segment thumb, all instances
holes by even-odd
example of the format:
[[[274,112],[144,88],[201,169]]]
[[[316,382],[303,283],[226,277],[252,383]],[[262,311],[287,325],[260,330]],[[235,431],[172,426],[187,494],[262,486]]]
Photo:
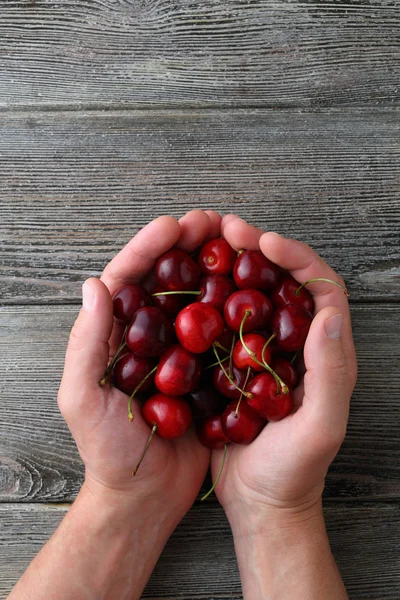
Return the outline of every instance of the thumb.
[[[349,410],[349,402],[347,364],[341,336],[343,316],[338,308],[332,307],[326,307],[316,315],[311,325],[304,349],[304,358],[306,369],[304,380],[304,397],[302,409],[308,420],[312,422],[313,430],[317,432],[323,444],[331,446],[340,446],[345,436]]]

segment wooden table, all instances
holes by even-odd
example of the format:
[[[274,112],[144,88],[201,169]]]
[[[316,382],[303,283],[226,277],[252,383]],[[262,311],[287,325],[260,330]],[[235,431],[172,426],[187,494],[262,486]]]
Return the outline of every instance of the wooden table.
[[[3,598],[59,523],[82,484],[83,470],[75,445],[57,409],[56,398],[68,333],[79,307],[81,282],[90,275],[98,275],[109,259],[146,221],[164,212],[177,216],[194,207],[237,213],[256,224],[308,242],[344,276],[349,287],[360,373],[353,399],[347,438],[327,477],[325,511],[333,549],[352,600],[397,600],[400,596],[400,564],[398,546],[400,532],[399,393],[399,297],[400,145],[399,140],[400,0],[275,1],[271,0],[89,0],[85,2],[41,0],[3,0],[0,7],[0,298],[0,498],[0,594]],[[170,541],[144,594],[144,598],[237,599],[242,596],[229,526],[215,499],[204,504],[196,503]]]

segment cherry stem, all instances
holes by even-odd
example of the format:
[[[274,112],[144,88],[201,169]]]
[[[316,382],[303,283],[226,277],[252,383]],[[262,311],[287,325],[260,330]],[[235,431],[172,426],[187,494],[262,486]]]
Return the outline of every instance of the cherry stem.
[[[250,350],[244,341],[243,334],[243,327],[247,317],[251,314],[251,310],[246,310],[244,315],[240,326],[239,333],[240,340],[243,346],[246,351],[250,356],[254,362],[264,368],[273,375],[278,387],[282,392],[283,394],[287,394],[289,390],[287,386],[272,368],[265,362],[260,362],[257,358],[255,353]],[[265,348],[272,339],[272,335],[267,342],[263,349],[265,354]]]
[[[202,294],[202,291],[164,291],[166,292],[161,292],[153,293],[152,296],[156,296],[171,295],[177,295],[181,294],[185,295],[198,295]]]
[[[261,358],[262,356],[262,361],[264,364],[264,366],[269,366],[266,360],[265,359],[265,353],[266,349],[271,342],[276,336],[276,334],[272,334],[268,339],[264,345],[262,349]]]
[[[157,369],[159,365],[157,365],[148,373],[136,387],[133,392],[129,398],[128,405],[128,418],[131,422],[134,420],[134,416],[132,412],[131,407],[132,401],[138,391],[142,386],[148,379]]]
[[[238,413],[240,405],[242,400],[243,394],[241,394],[236,407],[234,415],[235,418],[238,418]],[[252,368],[248,367],[247,372],[246,378],[245,380],[244,387],[245,389],[250,375],[251,369]]]
[[[233,336],[231,346],[230,355],[229,360],[230,358],[229,367],[229,375],[232,380],[233,376],[233,351],[235,344],[235,334],[233,334]]]
[[[251,394],[248,392],[246,392],[236,385],[236,383],[229,376],[224,367],[216,349],[215,344],[213,344],[213,350],[217,359],[218,363],[218,364],[221,368],[224,374],[227,378],[230,383],[242,394],[247,397],[251,397]]]
[[[334,284],[342,289],[348,298],[349,294],[346,288],[341,284],[333,280],[326,278],[313,278],[300,285],[295,291],[294,293],[297,297],[300,293],[301,289],[305,287],[307,284],[320,281]]]
[[[217,341],[215,341],[214,344],[217,348],[221,349],[225,352],[229,354],[230,352],[229,350]]]
[[[125,338],[128,326],[126,326],[124,331],[120,345],[116,353],[108,365],[104,375],[99,384],[102,388],[105,385],[112,370],[116,362],[122,351],[125,347],[127,345],[125,341]]]
[[[203,501],[207,499],[211,494],[214,490],[218,483],[222,474],[226,458],[227,450],[227,444],[225,444],[224,447],[224,451],[221,465],[217,476],[211,488],[201,499],[201,501]]]
[[[300,350],[298,350],[293,356],[290,361],[291,364],[293,365],[300,352]]]
[[[151,432],[148,439],[142,454],[138,463],[134,470],[132,472],[132,476],[135,476],[144,458],[147,451],[152,440],[153,436],[157,429],[157,424],[154,424]]]
[[[204,370],[206,370],[219,365],[220,363],[218,362],[216,362],[204,368]],[[230,357],[228,356],[221,359],[221,362],[224,362],[230,359]]]

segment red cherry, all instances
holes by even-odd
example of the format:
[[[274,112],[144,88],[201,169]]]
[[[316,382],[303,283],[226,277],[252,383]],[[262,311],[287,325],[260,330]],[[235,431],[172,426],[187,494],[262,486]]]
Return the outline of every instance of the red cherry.
[[[221,416],[215,415],[207,418],[199,424],[196,431],[199,441],[206,447],[213,450],[223,448],[229,441],[225,434],[222,432]]]
[[[289,352],[295,352],[303,347],[313,318],[311,313],[307,309],[300,305],[289,305],[276,309],[273,314],[271,324],[273,332],[276,334],[276,339],[280,347]]]
[[[240,340],[236,344],[233,351],[233,364],[239,369],[245,370],[249,367],[253,370],[259,372],[265,371],[265,368],[254,361],[252,357],[247,351]],[[262,335],[255,333],[250,333],[243,336],[243,339],[246,346],[251,352],[255,354],[255,358],[262,363],[262,351],[267,341]],[[265,347],[264,358],[268,365],[270,363],[272,355],[269,345]]]
[[[279,282],[275,288],[270,294],[270,298],[276,307],[282,307],[291,304],[302,305],[313,314],[314,308],[314,301],[312,296],[306,288],[302,288],[298,294],[295,294],[296,290],[301,286],[291,275],[285,275]]]
[[[243,390],[246,381],[247,373],[246,371],[242,371],[233,366],[232,373],[232,379],[236,386],[236,388],[225,374],[221,366],[215,366],[213,374],[213,382],[216,389],[222,394],[228,398],[238,401],[241,395],[240,390]],[[228,374],[229,367],[225,362],[225,369]]]
[[[157,432],[160,437],[167,439],[171,439],[179,437],[185,433],[190,426],[192,421],[191,411],[189,405],[183,398],[175,396],[169,396],[162,393],[157,393],[148,399],[142,406],[142,414],[143,418],[150,427],[157,426]]]
[[[233,274],[234,280],[238,288],[243,289],[253,288],[265,291],[273,289],[277,284],[280,273],[280,268],[264,256],[260,251],[252,250],[248,250],[241,253],[236,260]]]
[[[245,402],[241,402],[236,415],[237,406],[237,402],[231,402],[222,414],[221,419],[222,431],[230,441],[239,444],[249,444],[259,435],[265,424],[265,420]]]
[[[272,304],[268,298],[260,291],[253,289],[240,290],[232,294],[226,302],[224,309],[224,315],[225,321],[229,328],[238,333],[246,311],[251,311],[246,319],[243,328],[244,333],[253,331],[260,328],[264,328],[269,320],[272,312]]]
[[[157,307],[145,307],[138,310],[135,314],[131,323],[128,328],[126,336],[126,342],[129,348],[137,355],[147,357],[158,356],[169,347],[172,342],[173,336],[173,329],[171,323],[163,313]]]
[[[298,380],[298,375],[296,370],[292,364],[287,360],[281,357],[277,357],[273,359],[271,367],[278,376],[282,379],[284,383],[292,389],[296,387]]]
[[[236,291],[236,288],[233,282],[225,276],[217,274],[203,276],[200,281],[200,289],[202,294],[197,297],[197,301],[202,303],[209,304],[222,313],[227,299],[230,295]]]
[[[222,333],[215,339],[215,343],[219,344],[225,348],[230,352],[230,350],[232,346],[233,338],[234,334],[232,330],[226,327],[224,327],[224,329]]]
[[[209,349],[214,341],[223,331],[224,327],[224,323],[220,314],[216,309],[209,305],[195,302],[184,308],[178,315],[175,322],[175,330],[179,341],[188,351],[196,354],[205,352]]]
[[[216,389],[212,386],[208,385],[190,393],[187,398],[190,406],[191,406],[193,415],[196,419],[204,419],[221,413],[227,404],[227,399],[217,393]]]
[[[115,387],[126,394],[131,395],[140,382],[148,375],[153,368],[154,365],[150,359],[137,356],[131,353],[129,353],[122,356],[115,364],[113,372],[113,382]],[[147,389],[151,386],[154,377],[149,377],[143,384],[140,389],[141,392]]]
[[[113,296],[113,313],[116,318],[129,324],[135,312],[139,309],[150,304],[150,299],[146,290],[140,284],[133,284],[129,285],[125,285],[118,289]]]
[[[252,397],[246,397],[246,403],[266,420],[273,421],[277,421],[288,415],[293,406],[293,398],[290,389],[285,395],[278,386],[273,376],[269,373],[262,373],[253,378],[246,388]]]
[[[210,273],[217,273],[223,275],[228,275],[231,273],[234,266],[237,254],[224,238],[210,240],[204,245],[201,250],[198,258],[198,262],[203,272],[207,274]]]
[[[185,307],[188,301],[188,296],[184,295],[174,294],[166,294],[168,295],[152,296],[152,300],[155,306],[159,308],[162,313],[171,318],[175,318],[180,311]],[[160,293],[166,291],[159,286],[156,286],[152,293]]]
[[[161,355],[155,378],[155,384],[159,391],[167,395],[174,396],[178,396],[186,394],[195,389],[199,384],[201,373],[201,362],[198,356],[192,354],[180,345],[174,345]]]
[[[196,290],[200,277],[200,268],[192,258],[185,251],[178,249],[171,249],[158,259],[155,266],[155,270],[158,283],[163,290],[172,291],[183,291]]]

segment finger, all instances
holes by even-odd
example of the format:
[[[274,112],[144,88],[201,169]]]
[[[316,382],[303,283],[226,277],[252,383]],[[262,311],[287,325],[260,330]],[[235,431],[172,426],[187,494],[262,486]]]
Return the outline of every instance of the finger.
[[[240,218],[234,215],[228,215],[223,218],[221,226],[222,235],[234,249],[238,250],[243,249],[259,249],[259,240],[264,232],[260,229],[248,224]]]
[[[200,245],[201,245],[210,230],[210,218],[204,211],[198,210],[192,210],[184,215],[179,221],[180,229],[180,237],[175,246],[188,252],[192,252]]]
[[[206,241],[217,238],[221,237],[221,228],[222,218],[220,214],[212,210],[206,210],[205,212],[208,216],[210,220],[210,229],[208,234],[205,239]]]
[[[82,287],[83,301],[82,308],[71,332],[66,354],[62,385],[68,387],[69,391],[85,388],[97,388],[107,366],[109,351],[108,341],[112,330],[113,322],[112,299],[106,286],[100,281],[94,278],[89,278]]]
[[[111,295],[121,286],[128,283],[136,283],[140,281],[153,266],[158,257],[176,244],[179,239],[181,231],[178,221],[172,217],[168,216],[161,216],[149,223],[133,237],[131,241],[114,257],[104,270],[101,279],[109,288]]]

